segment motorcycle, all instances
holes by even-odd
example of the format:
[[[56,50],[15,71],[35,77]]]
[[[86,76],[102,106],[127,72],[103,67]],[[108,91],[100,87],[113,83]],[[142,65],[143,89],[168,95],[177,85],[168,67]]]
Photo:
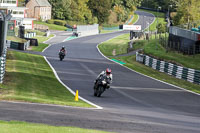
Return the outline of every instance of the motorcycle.
[[[101,76],[96,82],[94,85],[94,96],[100,97],[105,90],[110,88],[110,78],[106,76]]]
[[[60,51],[59,54],[60,61],[62,61],[64,58],[65,57],[65,53],[62,51]]]

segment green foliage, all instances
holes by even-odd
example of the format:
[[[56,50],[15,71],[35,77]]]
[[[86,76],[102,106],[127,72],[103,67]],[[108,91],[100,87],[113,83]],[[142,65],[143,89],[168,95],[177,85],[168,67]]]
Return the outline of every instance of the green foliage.
[[[168,9],[169,7],[171,11],[174,11],[176,6],[176,0],[143,0],[141,4],[142,7],[150,8],[156,10],[158,10],[156,9],[160,6],[162,11],[168,11]],[[172,6],[173,7],[170,6],[171,4]]]
[[[127,63],[124,65],[136,71],[152,77],[158,79],[175,85],[181,87],[195,92],[200,93],[200,89],[199,85],[188,82],[184,81],[186,80],[181,80],[163,73],[157,71],[142,64],[137,62],[136,59],[135,55],[131,56],[113,57],[110,57]],[[200,55],[196,55],[195,57],[191,56],[186,56],[180,53],[173,52],[167,53],[161,45],[156,45],[158,46],[154,45],[157,44],[156,40],[151,40],[148,44],[147,40],[146,42],[138,42],[140,43],[135,45],[137,45],[136,49],[139,48],[143,48],[144,46],[145,51],[147,54],[151,54],[154,56],[171,61],[175,61],[183,65],[183,66],[192,68],[196,69],[200,69],[200,62],[199,64]],[[118,37],[103,43],[100,46],[99,44],[99,48],[104,55],[108,56],[112,56],[113,49],[116,49],[117,52],[119,44],[119,37],[121,41],[120,43],[125,45],[127,41],[129,41],[128,37],[125,39],[121,38],[123,37],[121,36]]]
[[[133,13],[136,9],[137,6],[140,6],[142,0],[112,0],[112,6],[113,10],[117,13],[117,17],[118,21],[124,22],[128,19],[129,15],[133,15]]]
[[[56,78],[53,72],[46,61],[44,60],[43,56],[24,53],[20,52],[12,51],[8,51],[7,61],[6,66],[6,74],[4,84],[0,84],[0,88],[4,89],[0,89],[0,93],[3,95],[0,95],[0,100],[7,100],[22,101],[40,103],[55,104],[66,105],[75,106],[88,107],[92,107],[80,100],[79,102],[75,102],[74,100],[74,96],[68,91],[66,89]]]
[[[192,22],[200,20],[200,14],[199,16],[200,8],[200,4],[199,0],[178,0],[176,4],[177,8],[177,13],[175,17],[174,18],[174,24],[177,25],[188,23],[192,23]]]
[[[162,33],[166,32],[166,24],[164,23],[160,23],[157,25],[158,33]]]
[[[27,40],[17,37],[13,36],[7,36],[7,40],[9,40],[15,42],[23,43],[27,42]]]
[[[113,52],[114,50],[116,55],[123,54],[125,54],[127,51],[129,39],[129,34],[123,34],[125,35],[121,35],[116,38],[113,39],[103,43],[104,44],[99,45],[99,48],[104,50],[102,50],[102,51],[104,55],[108,56],[112,56],[113,54]]]
[[[54,20],[54,24],[64,26],[66,25],[66,21],[58,20]]]
[[[47,20],[47,23],[50,24],[54,24],[54,20],[52,18],[51,20]]]
[[[54,19],[56,20],[52,19],[50,20],[48,20],[47,23],[50,24],[57,24],[55,25],[65,26],[66,25],[66,21],[62,20],[58,20]]]
[[[111,0],[98,0],[98,2],[95,0],[89,0],[88,4],[90,9],[91,9],[93,15],[97,17],[98,19],[99,24],[107,23],[108,22],[108,18],[110,14],[111,6]]]
[[[38,21],[34,21],[35,24],[39,24],[48,26],[50,30],[56,30],[65,31],[67,28],[64,26],[57,25],[53,24],[49,24],[45,22]]]
[[[88,0],[55,0],[49,0],[52,6],[52,14],[54,19],[66,20],[77,21],[90,24],[97,23],[97,19],[92,16],[92,13],[90,9],[89,9],[87,4]],[[57,23],[61,24],[60,22]]]

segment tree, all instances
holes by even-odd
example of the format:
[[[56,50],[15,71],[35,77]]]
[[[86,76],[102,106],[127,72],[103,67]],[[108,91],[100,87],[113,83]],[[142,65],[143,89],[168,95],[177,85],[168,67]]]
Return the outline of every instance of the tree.
[[[72,21],[76,21],[86,23],[96,23],[97,21],[97,20],[94,16],[94,20],[93,18],[91,10],[89,9],[87,4],[88,0],[49,0],[52,6],[52,14],[54,19],[68,20]]]
[[[111,3],[112,5],[111,0],[89,0],[88,5],[92,12],[93,16],[96,16],[98,20],[99,24],[102,24],[107,22],[108,20],[109,14],[110,16],[111,5]]]
[[[87,23],[91,23],[96,22],[96,19],[93,20],[92,12],[91,11],[88,7],[87,2],[88,4],[88,0],[74,0],[73,5],[72,3],[71,9],[73,9],[72,12],[72,18],[74,21],[78,21]]]
[[[176,4],[177,8],[177,14],[174,18],[174,22],[176,26],[177,25],[188,23],[188,24],[193,22],[196,21],[200,20],[200,13],[199,15],[200,9],[200,4],[199,0],[178,0]]]
[[[118,21],[124,22],[128,19],[129,15],[132,15],[137,8],[135,7],[140,6],[142,0],[112,0],[112,4],[113,12],[114,10],[117,14]]]

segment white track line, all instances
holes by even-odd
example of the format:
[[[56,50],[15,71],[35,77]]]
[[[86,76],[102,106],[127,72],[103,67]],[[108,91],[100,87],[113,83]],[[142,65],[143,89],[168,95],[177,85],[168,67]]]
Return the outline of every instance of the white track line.
[[[185,91],[195,94],[200,96],[200,94],[197,93],[186,89],[180,87],[166,82],[156,79],[152,77],[146,75],[138,72],[129,68],[128,67],[114,61],[110,59],[104,55],[103,54],[99,49],[98,46],[104,42],[102,42],[100,43],[96,46],[100,54],[107,59],[122,66],[134,72],[144,76],[155,80],[168,85],[172,86]],[[110,39],[106,41],[112,40]]]
[[[45,56],[44,57],[45,61],[48,63],[52,70],[53,70],[54,74],[59,82],[68,90],[71,92],[69,93],[72,93],[75,97],[75,92],[70,88],[62,82],[57,74],[57,73],[50,63],[49,62]],[[103,109],[103,107],[101,107],[85,99],[80,96],[79,95],[79,99],[80,99],[89,104],[96,107],[98,109]]]
[[[46,42],[56,37],[56,34],[52,34],[55,36],[51,38],[50,38],[46,41],[42,42],[47,44],[49,43],[46,43]],[[53,44],[49,44],[48,47],[45,48],[42,52],[42,53],[48,48]]]

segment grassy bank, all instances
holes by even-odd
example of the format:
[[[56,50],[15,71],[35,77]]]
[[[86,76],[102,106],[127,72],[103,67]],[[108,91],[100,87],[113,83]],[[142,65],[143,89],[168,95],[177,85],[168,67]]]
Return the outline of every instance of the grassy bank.
[[[107,56],[113,56],[113,51],[115,51],[116,55],[123,54],[127,52],[128,45],[129,39],[129,34],[125,34],[120,36],[119,36],[114,39],[112,39],[108,41],[103,43],[104,44],[99,46],[99,47],[102,51],[103,54]]]
[[[171,51],[167,52],[165,48],[164,48],[160,45],[158,45],[156,40],[152,40],[147,44],[149,45],[145,45],[144,49],[144,53],[148,55],[151,55],[157,57],[159,59],[174,63],[175,63],[182,66],[195,69],[200,70],[200,54],[194,55],[196,56],[188,55],[184,55],[181,53],[179,53],[175,51]]]
[[[27,40],[17,37],[13,36],[7,36],[7,38],[5,39],[16,42],[23,43],[27,42]]]
[[[34,21],[34,24],[39,24],[44,25],[49,27],[49,30],[54,30],[65,31],[67,28],[64,26],[57,25],[53,24],[49,24],[45,22],[38,21]]]
[[[23,101],[28,102],[43,103],[52,104],[67,105],[71,106],[88,107],[92,107],[82,101],[76,102],[74,101],[74,97],[66,88],[61,85],[55,77],[51,69],[42,56],[12,51],[8,51],[7,61],[6,66],[6,75],[4,81],[4,83],[0,85],[0,95],[0,100]]]
[[[37,36],[33,38],[36,38],[38,40],[39,46],[31,46],[31,50],[34,51],[42,52],[47,46],[48,48],[48,44],[42,43],[48,40],[53,37],[55,36],[52,34],[48,37],[42,36]]]
[[[9,122],[0,121],[0,125],[1,133],[109,133],[107,132],[100,131],[94,130],[84,129],[73,127],[56,126],[51,126],[43,124],[37,124],[22,122],[13,121]]]
[[[119,60],[125,62],[127,67],[128,67],[136,71],[152,77],[161,80],[175,85],[181,87],[195,92],[200,93],[200,86],[186,81],[184,80],[176,79],[175,77],[167,75],[167,74],[154,70],[151,68],[139,63],[135,61],[135,56],[133,55],[134,56],[120,57],[110,57],[110,58]],[[199,65],[200,59],[198,54],[194,59],[193,56],[186,56],[179,53],[174,52],[166,53],[163,47],[159,45],[156,46],[155,43],[156,40],[152,40],[148,43],[147,41],[142,40],[137,42],[134,46],[138,48],[136,49],[143,47],[146,54],[151,54],[158,57],[169,61],[174,60],[174,62],[176,62],[180,64],[184,64],[184,65],[189,67],[194,68],[194,66],[199,69]],[[108,56],[112,56],[113,51],[115,48],[116,52],[116,54],[120,54],[125,52],[126,50],[124,49],[123,52],[117,52],[118,51],[122,51],[123,48],[126,48],[127,46],[128,39],[122,36],[126,36],[127,35],[123,35],[118,37],[103,43],[104,44],[99,45],[99,48],[104,55]]]

